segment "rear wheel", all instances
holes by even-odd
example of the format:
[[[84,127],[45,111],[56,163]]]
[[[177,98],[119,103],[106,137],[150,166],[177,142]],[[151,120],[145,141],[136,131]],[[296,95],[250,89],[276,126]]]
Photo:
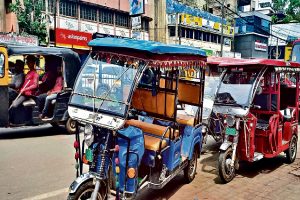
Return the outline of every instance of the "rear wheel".
[[[190,183],[194,179],[196,174],[197,164],[198,153],[196,149],[195,149],[192,156],[192,159],[188,161],[188,165],[184,168],[184,178],[186,183]]]
[[[77,129],[77,124],[76,124],[77,122],[76,121],[71,119],[72,118],[69,118],[66,123],[65,125],[66,129],[69,134],[75,134]]]
[[[297,152],[297,139],[296,135],[293,135],[289,144],[289,148],[285,151],[288,164],[289,163],[293,163],[295,161]]]
[[[222,151],[219,156],[218,164],[219,176],[222,182],[227,183],[231,181],[235,176],[235,169],[234,165],[232,168],[231,163],[233,151],[232,148],[228,148],[226,151]]]
[[[88,200],[90,199],[95,188],[95,185],[94,185],[92,180],[83,184],[79,187],[75,193],[71,194],[69,194],[68,199],[69,200]],[[106,198],[107,192],[106,188],[102,185],[99,190],[97,197],[97,200],[103,200]]]

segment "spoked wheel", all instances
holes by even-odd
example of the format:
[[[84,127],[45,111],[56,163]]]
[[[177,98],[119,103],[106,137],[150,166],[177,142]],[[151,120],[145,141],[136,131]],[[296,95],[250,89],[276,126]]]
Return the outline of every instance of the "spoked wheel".
[[[231,166],[232,156],[233,151],[232,148],[228,148],[226,151],[222,151],[219,156],[218,166],[219,170],[219,176],[222,182],[227,183],[231,181],[235,176],[235,169],[234,165],[233,167]]]
[[[296,135],[293,135],[289,144],[289,148],[285,151],[288,164],[289,163],[293,163],[295,161],[297,152],[297,139]]]
[[[75,134],[77,126],[76,121],[71,119],[72,118],[69,118],[66,123],[65,125],[66,129],[69,134]]]
[[[90,199],[95,188],[95,186],[92,181],[88,181],[80,186],[77,191],[73,194],[69,194],[68,199],[69,200],[90,200]],[[97,198],[97,200],[102,200],[106,199],[107,191],[105,187],[101,186],[98,193]]]
[[[190,183],[195,178],[197,166],[197,162],[198,154],[197,150],[194,150],[192,157],[192,158],[189,162],[188,160],[188,164],[184,169],[184,178],[186,183]]]

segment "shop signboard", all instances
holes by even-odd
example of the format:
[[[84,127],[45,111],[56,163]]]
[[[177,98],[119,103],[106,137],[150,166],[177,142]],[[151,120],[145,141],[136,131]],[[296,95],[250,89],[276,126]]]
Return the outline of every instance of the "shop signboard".
[[[59,26],[61,29],[65,29],[78,31],[79,29],[78,20],[74,19],[66,18],[60,18],[59,21]]]
[[[266,52],[268,48],[267,44],[256,41],[255,42],[255,50],[260,51],[265,51]]]
[[[94,33],[97,32],[97,25],[96,23],[81,21],[81,28],[80,30],[84,32]]]
[[[38,46],[39,42],[38,43],[38,38],[35,36],[29,35],[23,36],[15,34],[9,33],[0,33],[0,43],[5,43],[17,45],[23,45]]]
[[[129,38],[130,32],[130,30],[129,29],[121,28],[116,27],[116,34],[114,35],[119,36],[123,38]]]
[[[132,27],[133,30],[138,30],[142,28],[141,25],[142,24],[141,21],[141,16],[137,16],[135,17],[131,17]]]
[[[140,15],[145,13],[145,0],[129,0],[130,11],[130,15]]]
[[[111,36],[115,35],[114,32],[114,27],[113,26],[103,25],[99,25],[99,31],[97,32],[109,35],[113,35]]]
[[[58,28],[56,30],[56,45],[59,46],[74,48],[85,49],[83,48],[88,48],[88,42],[92,39],[92,35],[91,33],[76,31]]]

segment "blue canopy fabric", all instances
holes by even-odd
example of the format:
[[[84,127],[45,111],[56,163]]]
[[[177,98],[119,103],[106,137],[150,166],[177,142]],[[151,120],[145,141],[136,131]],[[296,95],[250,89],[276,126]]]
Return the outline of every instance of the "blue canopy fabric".
[[[145,51],[154,54],[169,54],[188,55],[192,55],[205,56],[206,58],[206,51],[202,50],[203,49],[188,46],[178,45],[169,45],[157,42],[141,40],[125,39],[127,38],[121,39],[123,38],[110,38],[106,37],[108,38],[98,38],[91,40],[88,44],[89,46],[94,47],[99,47],[120,48],[129,49],[141,51]]]

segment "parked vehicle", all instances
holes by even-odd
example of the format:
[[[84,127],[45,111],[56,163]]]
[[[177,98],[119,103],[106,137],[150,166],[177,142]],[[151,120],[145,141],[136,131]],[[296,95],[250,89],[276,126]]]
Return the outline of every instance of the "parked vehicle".
[[[69,49],[59,48],[53,48],[34,46],[20,46],[0,44],[0,96],[1,100],[0,113],[0,127],[25,126],[39,125],[47,123],[50,123],[55,126],[61,124],[65,124],[69,132],[75,132],[75,122],[68,117],[67,106],[77,74],[80,69],[80,60],[78,54]],[[46,120],[42,120],[39,116],[40,113],[37,104],[35,95],[30,97],[32,98],[23,102],[17,109],[14,115],[9,116],[9,101],[8,88],[10,81],[9,67],[8,62],[15,59],[24,59],[29,55],[35,55],[38,60],[36,68],[40,68],[41,61],[50,56],[53,62],[58,60],[62,65],[62,71],[64,82],[63,90],[59,92],[57,98],[51,102],[51,107],[49,110],[49,118]]]
[[[220,179],[225,183],[231,181],[235,176],[235,172],[238,167],[239,161],[244,161],[253,162],[265,158],[271,158],[285,152],[288,163],[294,162],[297,153],[298,125],[298,112],[299,82],[300,64],[293,62],[286,62],[277,60],[259,59],[251,59],[249,60],[242,60],[232,63],[221,63],[220,66],[226,69],[225,73],[220,82],[213,110],[217,115],[222,116],[225,127],[225,139],[220,148],[220,153],[218,162]],[[290,74],[297,78],[295,86],[289,86],[280,82],[280,76]]]
[[[206,54],[202,49],[162,44],[156,42],[111,38],[97,38],[88,43],[92,50],[77,79],[74,90],[70,100],[68,110],[72,119],[78,121],[79,126],[83,127],[84,137],[82,142],[78,131],[74,145],[76,152],[75,157],[77,161],[77,173],[79,177],[71,184],[68,199],[106,199],[110,194],[110,188],[115,189],[116,199],[134,198],[136,194],[146,188],[161,189],[178,174],[184,170],[185,182],[191,182],[196,174],[197,160],[200,156],[202,141],[202,112]],[[99,69],[95,70],[93,83],[88,90],[82,77],[90,65],[96,65]],[[193,105],[199,109],[193,116],[184,113],[178,114],[177,104]],[[197,76],[192,81],[180,77],[180,71],[191,68],[197,71]],[[86,164],[90,167],[87,173],[82,174],[82,164]]]

